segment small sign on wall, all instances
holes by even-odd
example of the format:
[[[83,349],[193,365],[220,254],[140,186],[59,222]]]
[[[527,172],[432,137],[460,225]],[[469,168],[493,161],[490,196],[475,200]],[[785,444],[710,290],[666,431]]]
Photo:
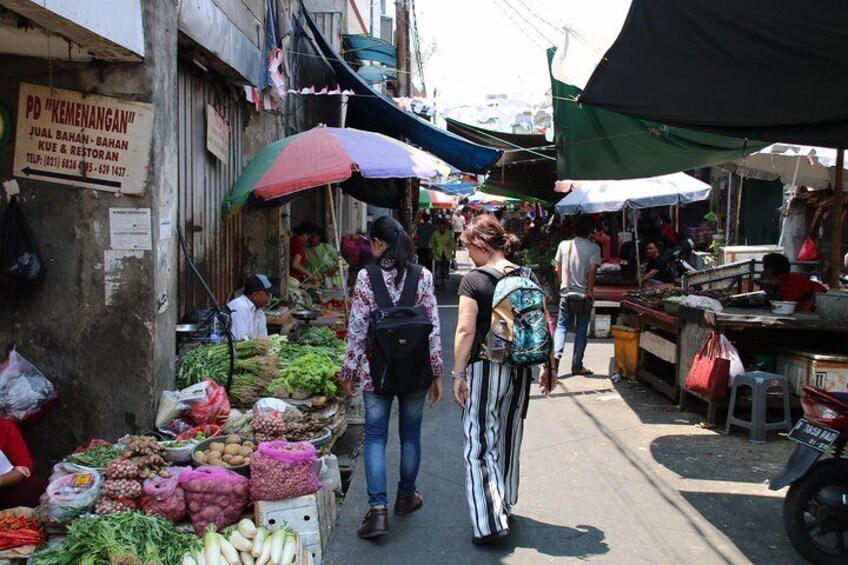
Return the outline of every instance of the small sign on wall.
[[[19,96],[13,172],[15,176],[131,195],[142,195],[145,191],[153,124],[153,106],[149,104],[61,89],[51,89],[45,86],[21,83]]]
[[[109,208],[110,220],[110,242],[112,250],[152,250],[151,225],[151,208]]]
[[[207,132],[206,143],[207,149],[221,161],[226,165],[228,164],[229,142],[229,126],[227,122],[211,105],[206,105],[206,112]]]

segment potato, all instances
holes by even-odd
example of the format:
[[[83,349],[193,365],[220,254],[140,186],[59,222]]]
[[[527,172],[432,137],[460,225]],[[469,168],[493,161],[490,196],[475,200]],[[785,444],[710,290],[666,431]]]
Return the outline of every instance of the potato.
[[[229,462],[232,466],[243,465],[244,463],[244,459],[245,458],[240,455],[233,455]]]
[[[250,457],[245,457],[244,460],[244,464],[250,465]]]
[[[256,444],[252,441],[244,441],[242,444],[243,447],[248,447],[252,449],[254,449],[256,448]]]
[[[238,454],[243,457],[248,457],[252,455],[253,451],[250,447],[242,446],[239,450]]]
[[[223,453],[225,449],[225,444],[220,442],[212,442],[209,447],[211,451]]]
[[[198,451],[194,453],[196,458],[201,464],[206,463],[207,457],[206,458],[206,453],[202,451]]]
[[[226,439],[225,443],[228,444],[240,444],[242,440],[241,441],[241,437],[237,434],[233,434]]]
[[[222,458],[221,458],[224,462],[229,463],[230,463],[233,457],[233,455],[231,454],[224,454]]]
[[[211,465],[223,467],[227,467],[228,465],[227,463],[221,460],[217,459],[215,460],[210,462]]]
[[[222,456],[222,453],[215,451],[208,451],[206,454],[207,461],[210,462],[214,460],[220,460]]]
[[[232,455],[236,455],[240,454],[241,447],[237,444],[227,444],[224,450],[225,455],[226,454]]]

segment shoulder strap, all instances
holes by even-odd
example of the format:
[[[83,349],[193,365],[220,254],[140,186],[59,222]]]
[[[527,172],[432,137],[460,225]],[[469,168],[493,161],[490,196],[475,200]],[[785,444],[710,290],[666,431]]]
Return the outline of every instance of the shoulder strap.
[[[377,305],[381,308],[390,308],[394,306],[384,280],[381,266],[377,264],[368,264],[365,268],[371,282],[372,291],[373,291]]]
[[[403,289],[397,306],[414,306],[415,298],[418,286],[418,281],[423,267],[420,265],[410,265],[407,271],[407,274]]]
[[[485,266],[475,269],[486,274],[492,277],[497,281],[503,278],[506,274],[492,267]]]

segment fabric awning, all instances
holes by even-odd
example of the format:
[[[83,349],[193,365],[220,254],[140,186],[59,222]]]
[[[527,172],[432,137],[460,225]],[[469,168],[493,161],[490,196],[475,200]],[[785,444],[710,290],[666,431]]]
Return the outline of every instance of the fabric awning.
[[[391,44],[379,38],[374,37],[368,34],[343,34],[343,41],[345,54],[349,54],[360,60],[378,62],[393,68],[397,67],[397,56],[395,47]]]
[[[579,88],[559,81],[552,76],[552,84],[558,178],[580,180],[612,180],[654,177],[699,167],[715,165],[735,160],[765,147],[766,143],[723,136],[677,127],[671,127],[598,108],[581,105],[574,101],[582,94]],[[556,50],[552,48],[548,51],[549,61],[553,58]]]
[[[843,0],[820,0],[808,6],[793,0],[772,0],[765,2],[730,0],[634,0],[619,37],[598,64],[579,100],[583,104],[673,125],[739,137],[834,147],[844,146],[848,137],[848,42],[845,31],[848,18],[848,3]]]
[[[316,47],[333,70],[340,87],[355,92],[349,102],[347,126],[377,132],[397,138],[403,138],[446,161],[461,171],[475,173],[484,173],[501,157],[501,151],[473,143],[458,136],[438,128],[433,124],[398,108],[394,101],[371,88],[341,57],[323,35],[309,13],[304,10],[305,19]]]
[[[553,202],[558,198],[553,187],[557,179],[556,160],[556,151],[543,135],[533,134],[517,134],[494,131],[446,118],[448,130],[473,141],[503,150],[503,155],[494,166],[486,183],[490,188],[499,190],[502,194],[517,195],[543,201]]]
[[[556,212],[562,215],[585,214],[620,211],[626,208],[638,209],[689,203],[709,199],[712,186],[684,173],[676,173],[669,175],[651,178],[611,181],[582,181],[578,182],[564,181],[557,182],[559,191],[572,191],[555,205]]]

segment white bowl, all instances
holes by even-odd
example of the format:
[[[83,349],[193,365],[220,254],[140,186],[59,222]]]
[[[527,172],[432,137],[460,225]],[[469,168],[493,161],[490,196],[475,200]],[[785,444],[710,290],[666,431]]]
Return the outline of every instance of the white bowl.
[[[773,314],[781,314],[786,315],[793,314],[798,303],[794,301],[771,301],[771,306]]]

